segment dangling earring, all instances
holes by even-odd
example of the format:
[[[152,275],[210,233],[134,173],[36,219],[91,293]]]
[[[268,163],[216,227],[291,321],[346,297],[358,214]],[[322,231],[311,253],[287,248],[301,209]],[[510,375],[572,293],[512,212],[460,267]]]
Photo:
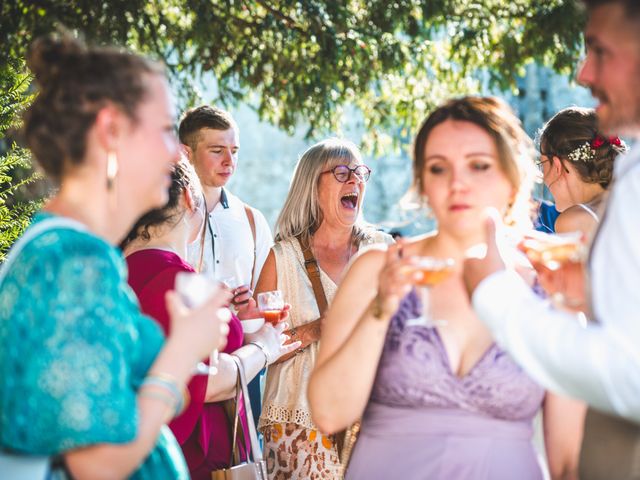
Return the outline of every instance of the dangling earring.
[[[107,152],[107,160],[106,183],[107,192],[109,197],[110,208],[114,211],[117,207],[116,182],[118,176],[119,166],[117,156],[115,152],[111,150]]]
[[[108,191],[112,191],[115,187],[115,183],[118,173],[119,168],[117,156],[114,151],[107,151],[107,167],[106,178],[107,176],[106,185]]]

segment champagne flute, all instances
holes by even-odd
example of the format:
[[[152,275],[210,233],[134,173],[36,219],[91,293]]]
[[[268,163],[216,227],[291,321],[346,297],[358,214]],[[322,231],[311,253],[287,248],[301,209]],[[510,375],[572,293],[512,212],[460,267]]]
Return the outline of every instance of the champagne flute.
[[[220,288],[220,285],[212,279],[203,274],[188,272],[180,272],[176,275],[175,288],[182,300],[188,308],[195,308],[201,305]],[[198,362],[193,374],[202,375],[215,375],[218,371],[218,367],[217,369],[219,353],[217,348],[210,354],[209,365],[203,362]],[[232,312],[227,308],[220,308],[217,313],[222,318],[223,316],[230,317]]]
[[[415,285],[419,288],[420,297],[422,305],[422,309],[421,313],[418,317],[407,320],[406,325],[411,326],[433,327],[447,325],[446,320],[437,320],[433,319],[430,302],[431,288],[448,278],[453,272],[455,264],[454,260],[450,258],[441,258],[426,256],[418,258],[414,264],[409,267],[413,275]]]

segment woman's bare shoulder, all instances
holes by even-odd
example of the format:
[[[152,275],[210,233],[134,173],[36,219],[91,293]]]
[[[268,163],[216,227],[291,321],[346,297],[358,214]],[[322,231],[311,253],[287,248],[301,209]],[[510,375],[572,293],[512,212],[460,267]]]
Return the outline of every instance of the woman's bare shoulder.
[[[563,211],[557,218],[555,224],[555,231],[558,233],[565,233],[577,231],[581,231],[586,234],[588,234],[597,226],[597,222],[590,213],[578,205],[575,205]]]

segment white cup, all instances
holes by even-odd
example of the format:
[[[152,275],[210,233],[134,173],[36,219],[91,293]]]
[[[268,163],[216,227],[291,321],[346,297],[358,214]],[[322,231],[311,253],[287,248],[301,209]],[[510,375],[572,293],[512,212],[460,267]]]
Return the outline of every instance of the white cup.
[[[176,275],[175,286],[175,290],[180,296],[184,304],[191,309],[196,308],[204,303],[221,288],[217,282],[203,274],[188,272],[180,272]],[[211,353],[208,366],[203,362],[199,362],[196,367],[195,374],[214,375],[217,373],[218,357],[219,354],[217,348]],[[229,310],[225,308],[218,312],[221,315],[230,315]]]

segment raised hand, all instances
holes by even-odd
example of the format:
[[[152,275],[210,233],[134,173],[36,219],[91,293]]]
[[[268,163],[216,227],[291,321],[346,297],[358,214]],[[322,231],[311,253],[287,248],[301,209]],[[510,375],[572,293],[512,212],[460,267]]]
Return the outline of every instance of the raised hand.
[[[168,291],[166,297],[167,307],[171,320],[171,337],[188,346],[198,359],[208,356],[213,349],[223,349],[226,344],[226,340],[229,330],[228,323],[231,318],[229,310],[225,307],[230,301],[231,293],[225,289],[218,289],[200,306],[190,309],[183,303],[179,295],[174,291]]]

